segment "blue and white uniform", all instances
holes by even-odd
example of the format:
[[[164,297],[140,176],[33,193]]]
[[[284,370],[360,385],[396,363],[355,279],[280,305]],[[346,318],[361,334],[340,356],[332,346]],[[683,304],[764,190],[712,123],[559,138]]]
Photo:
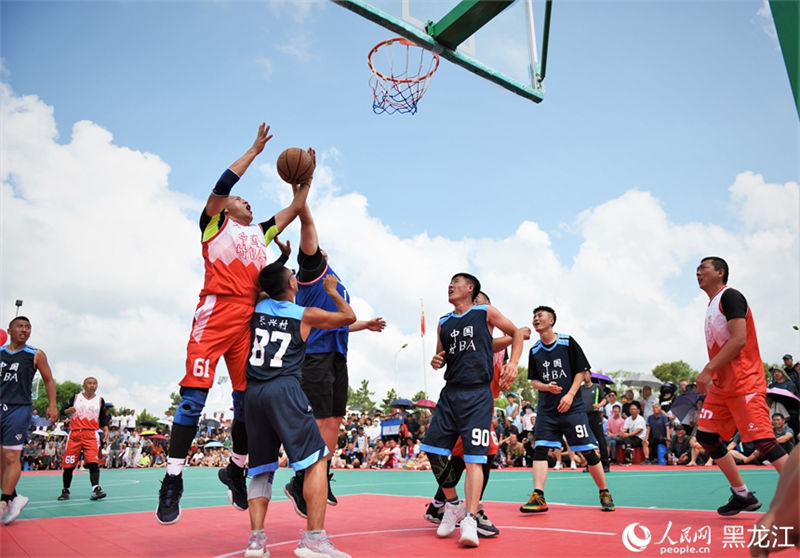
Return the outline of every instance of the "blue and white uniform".
[[[32,414],[32,385],[34,376],[36,372],[34,361],[37,349],[31,346],[26,345],[16,351],[10,351],[10,344],[0,347],[0,446],[10,449],[21,449],[27,440],[27,432]]]
[[[565,413],[558,412],[558,405],[565,394],[571,389],[576,374],[590,370],[590,366],[581,348],[573,338],[566,334],[558,334],[555,342],[547,346],[539,339],[529,352],[528,377],[546,384],[554,382],[563,389],[559,394],[539,390],[537,415],[534,430],[535,447],[540,446],[562,448],[562,436],[566,437],[568,443],[573,451],[586,451],[598,448],[597,441],[588,424],[585,403],[580,393],[576,393],[569,409]]]
[[[439,320],[440,340],[444,349],[446,370],[444,376],[446,383],[440,394],[436,409],[420,449],[429,453],[449,456],[456,440],[461,437],[464,448],[464,461],[470,463],[486,463],[489,446],[491,419],[493,412],[493,402],[490,385],[493,373],[492,337],[488,325],[488,306],[475,304],[462,314],[448,313]]]
[[[251,324],[251,349],[246,369],[245,413],[249,444],[249,475],[254,476],[278,469],[279,448],[282,444],[291,464],[295,471],[306,469],[329,453],[321,436],[308,400],[300,385],[306,342],[302,339],[300,327],[305,308],[291,302],[267,299],[257,303]]]

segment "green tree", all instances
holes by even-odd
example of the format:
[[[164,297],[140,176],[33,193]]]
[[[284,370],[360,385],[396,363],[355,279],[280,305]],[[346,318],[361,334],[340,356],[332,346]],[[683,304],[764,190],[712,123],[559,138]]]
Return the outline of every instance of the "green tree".
[[[398,396],[394,388],[391,388],[387,393],[385,398],[381,401],[381,409],[384,414],[390,414],[393,408],[391,404]]]
[[[354,390],[348,386],[348,397],[347,402],[348,406],[359,405],[364,413],[375,408],[375,402],[370,398],[375,393],[369,389],[369,381],[363,378],[358,389]]]
[[[427,394],[424,390],[419,390],[412,398],[413,403],[422,399],[428,399],[428,395]]]
[[[136,417],[136,422],[137,426],[141,425],[142,421],[157,422],[160,418],[148,413],[147,409],[143,409]]]
[[[73,395],[82,391],[82,385],[69,380],[61,383],[56,382],[56,401],[59,412],[64,405]],[[45,386],[43,381],[39,381],[38,396],[33,402],[33,407],[37,412],[38,415],[42,417],[46,416],[48,401]],[[58,417],[61,419],[65,417]]]
[[[652,372],[655,377],[665,382],[669,381],[677,385],[684,380],[690,383],[694,382],[698,374],[698,372],[690,367],[686,362],[681,360],[659,364],[653,368]]]
[[[172,392],[170,394],[171,404],[165,413],[169,413],[173,415],[176,411],[180,402],[181,398],[179,393]]]

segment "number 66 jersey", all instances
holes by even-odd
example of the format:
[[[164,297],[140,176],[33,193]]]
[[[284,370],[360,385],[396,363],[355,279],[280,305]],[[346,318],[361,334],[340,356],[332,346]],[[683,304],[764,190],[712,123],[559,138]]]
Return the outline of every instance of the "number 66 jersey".
[[[305,307],[286,301],[278,301],[266,298],[257,304],[251,322],[251,348],[246,368],[246,380],[268,381],[279,376],[293,376],[300,380],[302,376],[302,365],[304,360],[306,343],[302,338],[300,328]]]

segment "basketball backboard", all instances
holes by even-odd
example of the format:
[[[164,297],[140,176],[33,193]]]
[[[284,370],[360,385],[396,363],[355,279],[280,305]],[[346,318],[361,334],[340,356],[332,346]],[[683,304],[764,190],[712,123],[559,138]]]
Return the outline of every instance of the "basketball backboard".
[[[535,7],[532,0],[332,0],[337,4],[358,14],[466,69],[519,95],[538,103],[543,100],[542,81],[545,69],[551,0],[540,0]],[[541,47],[537,41],[536,24],[543,30]]]

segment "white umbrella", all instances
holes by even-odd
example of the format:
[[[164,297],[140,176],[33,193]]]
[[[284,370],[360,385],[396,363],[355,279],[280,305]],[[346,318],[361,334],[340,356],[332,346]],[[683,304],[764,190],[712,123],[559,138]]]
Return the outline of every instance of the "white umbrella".
[[[650,373],[635,373],[622,381],[622,383],[628,386],[641,387],[647,386],[654,387],[660,387],[664,382]]]
[[[38,430],[34,430],[31,434],[34,436],[41,436],[46,437],[50,434],[45,430],[41,430],[37,429]]]
[[[66,436],[69,434],[68,433],[58,428],[48,433],[50,434],[47,435],[52,436]]]

